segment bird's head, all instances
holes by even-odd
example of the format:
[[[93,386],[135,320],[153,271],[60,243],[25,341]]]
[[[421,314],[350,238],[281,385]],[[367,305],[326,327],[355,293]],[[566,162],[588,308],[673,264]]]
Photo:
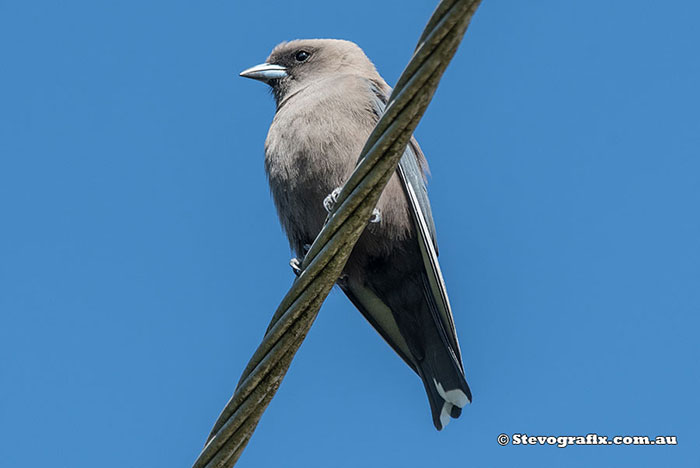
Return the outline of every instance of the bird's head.
[[[306,39],[280,43],[274,48],[265,63],[253,67],[241,72],[240,76],[263,81],[271,87],[278,104],[287,96],[303,88],[314,81],[329,78],[335,75],[355,74],[373,80],[381,80],[373,64],[359,47],[350,41],[330,39]]]

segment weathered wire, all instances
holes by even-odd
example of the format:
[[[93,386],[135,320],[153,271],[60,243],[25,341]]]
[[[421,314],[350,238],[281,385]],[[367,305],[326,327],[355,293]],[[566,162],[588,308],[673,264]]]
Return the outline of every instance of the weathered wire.
[[[479,5],[481,0],[442,0],[427,24],[412,58],[396,84],[383,114],[362,150],[357,167],[343,187],[327,222],[315,240],[302,263],[301,272],[275,312],[263,340],[245,368],[234,393],[217,420],[205,446],[192,467],[197,468],[231,467],[236,463],[267,406],[277,390],[296,353],[316,317],[320,307],[340,275],[355,244],[365,228],[384,187],[395,170],[409,140],[436,90],[439,80],[459,45],[473,14]]]

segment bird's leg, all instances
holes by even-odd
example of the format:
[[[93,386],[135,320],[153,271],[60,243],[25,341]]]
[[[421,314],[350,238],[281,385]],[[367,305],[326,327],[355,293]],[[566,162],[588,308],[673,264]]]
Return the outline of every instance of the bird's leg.
[[[323,203],[324,207],[329,214],[334,208],[342,188],[343,187],[336,187],[330,194],[324,198]]]
[[[300,259],[295,257],[291,259],[289,263],[294,273],[297,277],[300,276],[300,275],[302,271],[301,266],[303,258],[301,261]],[[310,244],[304,244],[302,248],[305,256],[307,254],[311,246]]]

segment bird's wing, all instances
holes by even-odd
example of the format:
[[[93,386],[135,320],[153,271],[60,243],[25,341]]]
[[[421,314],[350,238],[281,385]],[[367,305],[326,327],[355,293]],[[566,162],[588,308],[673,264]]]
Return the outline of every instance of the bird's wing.
[[[406,194],[412,216],[425,269],[424,287],[428,298],[434,299],[429,301],[436,323],[440,324],[447,344],[453,349],[458,362],[462,367],[461,353],[450,305],[438,260],[438,251],[435,233],[435,228],[428,197],[425,176],[427,165],[425,158],[415,138],[412,137],[399,163],[397,171]],[[371,88],[376,98],[374,102],[380,116],[383,112],[387,101],[387,96],[378,85],[372,83]]]
[[[409,184],[413,187],[416,194],[416,200],[424,216],[433,246],[437,254],[438,249],[432,212],[427,194],[426,177],[428,170],[427,161],[415,138],[412,136],[408,145],[399,163],[399,167],[403,172],[400,176],[402,183],[405,187]],[[376,83],[370,82],[369,86],[372,91],[374,99],[373,102],[374,111],[378,119],[384,112],[388,99],[387,93]]]

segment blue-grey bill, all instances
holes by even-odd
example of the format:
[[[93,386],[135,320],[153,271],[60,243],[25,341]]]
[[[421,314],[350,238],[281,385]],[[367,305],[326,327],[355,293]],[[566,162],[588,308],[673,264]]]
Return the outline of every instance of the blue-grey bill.
[[[286,77],[287,75],[286,68],[275,64],[263,63],[245,70],[240,73],[240,77],[244,77],[254,79],[266,82],[272,80]]]

